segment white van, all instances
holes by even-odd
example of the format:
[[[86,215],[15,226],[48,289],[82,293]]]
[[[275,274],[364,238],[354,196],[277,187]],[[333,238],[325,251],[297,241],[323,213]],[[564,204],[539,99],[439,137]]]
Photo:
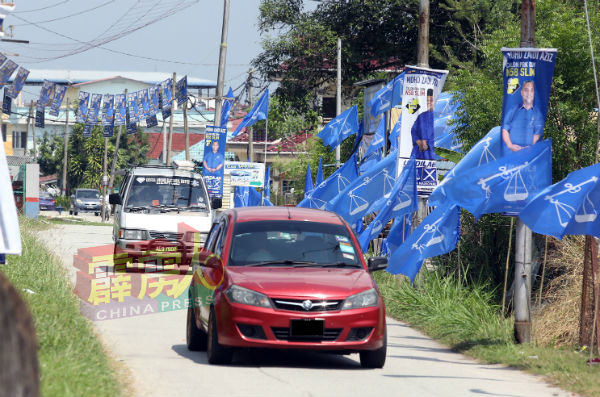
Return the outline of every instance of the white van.
[[[109,203],[114,206],[114,224],[113,237],[116,247],[124,249],[138,242],[159,239],[173,241],[181,240],[185,231],[193,230],[201,233],[201,242],[203,243],[212,225],[214,209],[221,207],[221,199],[210,200],[201,174],[193,172],[193,167],[175,165],[170,167],[166,166],[150,166],[136,167],[128,171],[118,193],[109,195]]]

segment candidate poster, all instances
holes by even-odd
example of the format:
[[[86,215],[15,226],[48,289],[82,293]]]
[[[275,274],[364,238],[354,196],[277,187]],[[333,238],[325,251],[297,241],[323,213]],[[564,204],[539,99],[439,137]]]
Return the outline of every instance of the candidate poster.
[[[139,108],[137,100],[137,93],[128,93],[127,96],[127,101],[129,121],[131,123],[137,123],[139,120]]]
[[[114,96],[114,125],[121,126],[126,124],[127,116],[127,112],[126,99],[125,94],[118,94]]]
[[[78,108],[78,112],[76,120],[77,123],[84,123],[87,119],[87,117],[89,110],[90,93],[82,91],[80,91],[78,95],[79,103]]]
[[[91,124],[97,124],[100,111],[100,109],[102,98],[102,94],[91,94],[89,109],[88,113],[87,122]]]
[[[137,98],[139,109],[139,118],[138,118],[140,121],[145,119],[150,116],[149,113],[149,100],[148,89],[144,89],[137,92]]]
[[[207,188],[210,197],[215,197],[222,198],[223,194],[223,184],[224,166],[225,150],[227,135],[227,127],[206,126],[205,139],[203,166],[203,175]]]
[[[173,98],[173,79],[168,79],[160,83],[161,90],[160,88],[160,106],[163,111],[163,115],[167,112],[171,110]],[[164,120],[165,117],[163,116]],[[170,111],[169,114],[170,116]]]
[[[18,65],[14,62],[11,60],[7,60],[0,68],[0,85],[2,85],[6,84],[15,70],[17,69]]]
[[[67,90],[67,86],[55,85],[53,98],[51,102],[51,109],[48,113],[53,116],[58,116],[60,107],[64,99]]]
[[[8,96],[15,100],[21,91],[28,76],[30,71],[22,67],[20,67],[14,80],[12,85],[9,87]]]
[[[398,157],[397,175],[399,175],[403,167],[411,156],[415,156],[417,171],[417,189],[420,196],[427,196],[437,187],[437,172],[434,147],[434,104],[442,90],[449,71],[424,68],[410,66],[406,66],[402,96],[402,113]]]
[[[556,58],[556,49],[518,48],[502,48],[503,58],[503,98],[501,124],[502,132],[502,155],[518,151],[542,140]]]
[[[179,80],[176,84],[176,97],[177,103],[181,106],[182,104],[187,102],[188,93],[187,86],[187,76],[185,76]]]
[[[44,80],[40,93],[38,101],[37,100],[38,107],[44,108],[51,105],[53,100],[54,94],[54,90],[55,84],[49,81]]]
[[[159,96],[160,86],[156,85],[149,88],[150,112],[150,116],[154,116],[158,113],[160,105],[159,102]]]
[[[101,121],[102,126],[112,126],[114,122],[114,95],[106,94],[103,98],[102,112]]]

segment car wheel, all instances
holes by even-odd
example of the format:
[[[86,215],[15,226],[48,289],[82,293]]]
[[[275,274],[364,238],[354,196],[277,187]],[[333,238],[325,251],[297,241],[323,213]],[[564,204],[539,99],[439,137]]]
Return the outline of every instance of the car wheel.
[[[69,215],[73,215],[73,211],[71,210],[69,210]]]
[[[362,351],[359,353],[361,366],[364,368],[383,368],[386,359],[387,341],[387,330],[384,334],[384,342],[382,347],[378,349],[369,351]]]
[[[98,212],[93,213],[96,215],[94,216],[98,216],[101,214]]]
[[[78,215],[78,211],[74,211],[74,215],[77,216]]]
[[[210,312],[208,328],[208,339],[207,352],[208,362],[211,364],[228,364],[231,362],[233,353],[232,349],[219,344],[218,339],[218,334],[216,320],[216,314],[213,306]]]
[[[193,308],[189,306],[187,315],[186,334],[186,343],[189,351],[207,351],[208,338],[206,333],[200,329],[197,328],[194,316]]]

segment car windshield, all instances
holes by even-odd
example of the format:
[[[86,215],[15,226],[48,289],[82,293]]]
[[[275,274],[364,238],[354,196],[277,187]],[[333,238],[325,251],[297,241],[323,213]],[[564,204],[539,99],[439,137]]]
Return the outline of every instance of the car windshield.
[[[201,180],[187,177],[169,176],[138,176],[134,178],[130,193],[125,204],[126,209],[146,208],[149,209],[154,207],[161,208],[170,208],[208,211],[208,198]]]
[[[82,191],[77,191],[76,196],[77,198],[82,199],[99,199],[100,197],[100,193],[99,191],[87,190],[80,190]]]
[[[346,227],[341,225],[302,221],[258,221],[239,223],[235,225],[228,265],[233,266],[287,266],[298,267],[321,266],[361,267],[357,251]]]

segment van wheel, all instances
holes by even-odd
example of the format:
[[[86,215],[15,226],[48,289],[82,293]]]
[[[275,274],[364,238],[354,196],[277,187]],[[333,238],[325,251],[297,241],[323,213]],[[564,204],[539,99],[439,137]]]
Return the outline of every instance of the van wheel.
[[[192,307],[189,307],[187,313],[186,336],[186,343],[189,351],[207,351],[208,338],[206,333],[197,327],[194,317],[194,312]]]
[[[78,212],[76,211],[74,211],[74,215],[77,216],[78,214]]]
[[[366,351],[362,351],[359,353],[361,366],[364,368],[383,368],[386,359],[387,341],[387,329],[384,335],[384,342],[382,347],[376,350]]]
[[[208,362],[211,364],[227,364],[231,363],[233,353],[232,349],[219,344],[218,339],[218,333],[216,321],[216,314],[213,306],[211,308],[208,327],[208,341],[207,352]]]

